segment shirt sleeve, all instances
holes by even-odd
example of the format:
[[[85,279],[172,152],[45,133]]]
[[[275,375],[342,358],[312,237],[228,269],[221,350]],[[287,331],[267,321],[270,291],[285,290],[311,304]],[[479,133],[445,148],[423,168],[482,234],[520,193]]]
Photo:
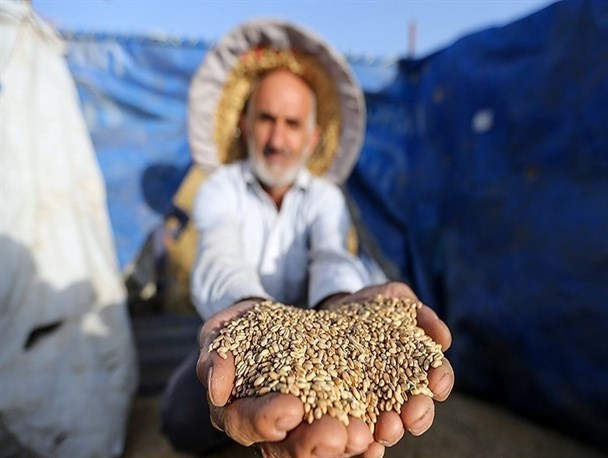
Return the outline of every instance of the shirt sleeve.
[[[196,198],[193,213],[194,222],[198,231],[197,254],[191,277],[191,296],[196,309],[204,320],[240,300],[247,297],[259,297],[270,298],[262,286],[255,267],[246,263],[243,259],[242,252],[241,221],[238,215],[238,191],[228,174],[216,171],[200,188]]]
[[[338,187],[325,183],[313,196],[313,218],[310,227],[310,260],[309,301],[311,306],[315,306],[323,299],[333,294],[342,292],[351,293],[360,289],[369,284],[369,279],[366,271],[359,258],[349,252],[347,248],[347,237],[352,224],[349,212],[343,195]]]

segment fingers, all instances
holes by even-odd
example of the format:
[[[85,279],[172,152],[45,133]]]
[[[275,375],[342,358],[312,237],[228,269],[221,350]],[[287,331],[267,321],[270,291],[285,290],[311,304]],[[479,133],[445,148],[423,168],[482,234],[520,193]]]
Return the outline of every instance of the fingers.
[[[288,432],[300,424],[304,414],[303,405],[296,396],[273,393],[260,397],[239,399],[224,407],[211,406],[211,418],[214,425],[226,432],[226,434],[239,443],[246,446],[261,442],[276,442],[284,440]]]
[[[386,411],[381,413],[376,424],[374,436],[376,442],[384,446],[393,446],[404,436],[404,427],[400,415],[393,411]]]
[[[409,285],[400,282],[396,282],[392,281],[394,282],[389,282],[381,286],[381,290],[379,294],[382,294],[389,297],[401,297],[403,298],[408,297],[418,301],[418,299],[416,295]]]
[[[326,458],[340,456],[344,456],[348,437],[347,429],[336,419],[328,415],[324,415],[321,419],[317,420],[310,424],[303,423],[291,432],[282,444],[274,444],[275,446],[284,447],[287,451],[289,456],[297,457]]]
[[[430,307],[424,305],[417,311],[417,325],[423,329],[424,329],[425,333],[442,346],[443,351],[447,350],[450,346],[452,341],[451,332],[447,326]]]
[[[199,343],[200,353],[196,369],[197,375],[202,384],[209,389],[210,400],[216,405],[220,406],[225,405],[229,397],[234,379],[234,362],[231,353],[226,360],[222,359],[216,352],[209,352],[209,346],[218,334],[220,329],[229,321],[242,315],[259,300],[246,300],[238,303],[218,313],[205,322],[201,329],[199,336]]]
[[[400,415],[392,411],[384,412],[379,416],[374,435],[376,442],[384,446],[391,446],[397,443],[402,437],[405,429],[415,436],[421,435],[430,428],[434,420],[434,400],[443,401],[449,396],[454,384],[454,373],[450,362],[444,358],[442,365],[429,371],[428,375],[430,388],[434,395],[434,399],[424,395],[410,396],[403,406]]]
[[[434,405],[432,400],[423,394],[409,397],[404,405],[401,414],[390,411],[381,414],[376,425],[376,433],[373,439],[364,421],[352,417],[347,429],[339,421],[327,415],[311,424],[301,423],[289,433],[277,428],[265,430],[261,424],[255,428],[237,421],[233,425],[225,418],[226,427],[230,430],[255,431],[247,436],[243,435],[237,436],[237,440],[244,444],[256,442],[256,437],[266,437],[276,439],[275,443],[269,439],[261,445],[265,457],[295,457],[318,458],[341,456],[345,457],[358,456],[365,458],[380,458],[384,456],[385,448],[395,445],[404,436],[404,428],[413,435],[420,435],[430,428],[434,419]],[[298,410],[297,414],[301,415],[303,410]],[[248,406],[254,410],[259,407]]]
[[[449,361],[445,357],[440,367],[432,369],[428,373],[429,387],[434,395],[433,399],[440,402],[445,400],[451,392],[454,385],[454,371]]]
[[[231,394],[235,379],[235,369],[234,358],[230,352],[226,359],[221,358],[216,352],[211,352],[206,358],[200,357],[197,363],[197,374],[202,383],[208,388],[208,397],[211,404],[220,407],[225,406],[229,399]],[[201,373],[206,378],[201,380]]]
[[[347,440],[345,448],[345,452],[347,456],[354,456],[359,455],[366,451],[374,441],[374,438],[367,425],[361,419],[350,417],[348,427],[346,428],[347,432]]]
[[[429,429],[433,422],[434,418],[434,404],[432,399],[425,395],[416,395],[414,396],[410,396],[403,406],[400,415],[404,428],[414,436],[419,436]]]
[[[373,442],[370,446],[361,456],[361,458],[381,458],[384,456],[385,450],[385,446],[382,445],[377,442]]]
[[[351,417],[347,428],[336,419],[326,414],[320,420],[316,420],[312,424],[302,423],[288,435],[286,439],[279,443],[267,443],[262,445],[264,456],[281,457],[285,456],[294,457],[319,458],[340,456],[345,457],[357,456],[367,452],[374,442],[368,427],[362,420]],[[373,448],[369,458],[380,458],[383,454],[383,446]]]
[[[375,441],[367,426],[361,419],[351,417],[347,428],[336,419],[328,415],[310,424],[301,421],[304,413],[302,404],[297,397],[274,393],[257,398],[245,398],[237,400],[225,407],[211,407],[211,416],[213,424],[242,445],[249,446],[255,443],[260,443],[265,456],[278,457],[288,456],[305,457],[327,457],[342,456],[347,457],[359,455],[366,452]],[[366,455],[372,458],[383,456],[384,447],[372,447],[372,454]]]
[[[341,299],[341,303],[356,302],[362,302],[373,299],[380,294],[387,297],[409,297],[415,300],[418,300],[412,289],[404,283],[398,282],[389,282],[384,284],[367,287],[351,295],[345,297]]]
[[[262,397],[240,399],[227,404],[233,388],[235,377],[234,357],[229,353],[225,360],[215,352],[208,352],[209,345],[226,322],[243,314],[254,303],[240,303],[212,317],[203,327],[200,335],[201,351],[197,366],[197,376],[208,389],[212,422],[236,441],[246,446],[259,442],[266,456],[279,457],[287,456],[306,457],[352,456],[361,455],[366,458],[378,458],[384,455],[385,447],[390,447],[399,441],[407,429],[412,435],[420,435],[430,428],[434,419],[434,404],[432,399],[424,395],[410,396],[403,406],[401,413],[385,412],[379,416],[373,436],[363,421],[351,418],[349,426],[345,426],[336,419],[328,415],[310,424],[303,422],[304,410],[302,402],[295,396],[273,393]],[[423,305],[418,311],[417,324],[445,350],[451,345],[451,334],[445,323],[439,319],[433,310]],[[449,396],[454,384],[454,372],[448,360],[444,358],[442,365],[428,371],[429,387],[437,401],[443,401]],[[409,286],[395,281],[382,285],[366,288],[346,298],[347,301],[364,301],[382,294],[386,296],[417,298]]]

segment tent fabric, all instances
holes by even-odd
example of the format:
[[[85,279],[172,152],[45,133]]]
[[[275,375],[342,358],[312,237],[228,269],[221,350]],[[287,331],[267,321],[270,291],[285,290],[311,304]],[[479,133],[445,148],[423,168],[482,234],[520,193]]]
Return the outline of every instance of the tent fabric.
[[[419,62],[402,62],[395,82],[369,97],[368,134],[363,151],[348,187],[361,208],[364,221],[380,244],[419,293],[445,317],[453,333],[454,345],[448,354],[456,370],[457,387],[505,404],[521,414],[548,423],[608,450],[608,346],[595,343],[608,326],[608,310],[604,304],[608,289],[608,50],[608,3],[600,1],[563,1],[510,25],[478,32]],[[397,127],[392,129],[377,120],[386,118]],[[395,143],[380,143],[391,134]]]
[[[0,108],[0,209],[0,337],[0,427],[39,457],[114,457],[122,453],[129,409],[136,385],[136,360],[127,314],[125,289],[121,281],[107,209],[103,180],[80,108],[76,89],[63,55],[65,46],[53,30],[35,15],[26,3],[1,1],[0,6],[2,53]]]
[[[503,28],[489,29],[463,39],[423,62],[402,66],[400,82],[382,92],[382,96],[401,91],[408,130],[403,134],[406,166],[399,179],[388,179],[388,187],[405,183],[403,192],[381,189],[364,221],[391,221],[379,212],[391,207],[395,231],[402,236],[378,239],[386,251],[402,253],[401,269],[423,295],[445,317],[454,335],[454,344],[449,354],[456,370],[458,386],[478,395],[502,402],[518,412],[559,427],[606,448],[608,424],[608,346],[593,343],[608,325],[608,310],[604,305],[608,284],[608,6],[600,1],[564,1]],[[397,159],[386,160],[382,168],[366,149],[354,173],[351,190],[357,193],[357,184],[375,182],[393,171]],[[359,194],[358,202],[372,201]]]
[[[390,61],[348,58],[366,94],[367,130],[361,154],[346,187],[369,236],[400,279],[412,283],[419,295],[445,318],[453,331],[454,343],[448,354],[457,373],[457,388],[503,403],[519,413],[556,427],[608,450],[604,433],[608,428],[608,347],[597,342],[608,325],[608,237],[608,3],[602,0],[563,0],[511,24],[474,33],[423,59]],[[191,163],[186,130],[186,100],[189,81],[210,46],[205,42],[144,37],[70,34],[68,57],[108,189],[108,201],[121,267],[127,270],[148,235],[172,209],[172,198]]]
[[[129,270],[147,236],[172,209],[172,197],[189,170],[192,163],[187,131],[187,104],[189,83],[212,44],[203,41],[181,40],[133,36],[115,36],[100,34],[65,33],[70,45],[67,57],[73,75],[77,83],[83,112],[95,146],[107,186],[108,202],[121,268]],[[396,69],[395,62],[378,60],[370,63],[362,58],[350,58],[356,76],[364,87],[374,87],[393,78]]]
[[[172,198],[186,174],[192,162],[188,141],[186,114],[189,82],[208,48],[206,43],[189,41],[176,42],[152,38],[99,35],[68,35],[70,45],[67,59],[79,91],[82,110],[94,143],[99,163],[106,183],[109,214],[112,222],[117,252],[121,269],[128,271],[149,234],[172,208]]]

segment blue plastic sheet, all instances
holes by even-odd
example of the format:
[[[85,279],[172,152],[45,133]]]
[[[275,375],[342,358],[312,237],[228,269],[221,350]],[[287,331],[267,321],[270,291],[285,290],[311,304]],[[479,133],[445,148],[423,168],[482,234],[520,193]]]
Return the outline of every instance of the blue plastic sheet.
[[[82,107],[98,156],[99,163],[106,181],[110,217],[112,222],[119,261],[122,268],[134,261],[148,235],[171,209],[171,200],[191,164],[186,125],[187,96],[190,79],[208,49],[206,44],[198,42],[174,42],[151,38],[78,34],[70,36],[68,62],[78,86]]]
[[[469,36],[421,62],[402,62],[395,82],[377,94],[369,94],[371,117],[366,145],[350,182],[350,190],[362,208],[363,218],[383,248],[418,292],[446,318],[455,338],[449,356],[457,372],[457,387],[506,404],[518,412],[559,427],[608,450],[608,346],[601,340],[608,327],[608,58],[608,1],[564,1],[503,28],[491,29]],[[392,128],[377,120],[389,118]]]
[[[346,186],[366,228],[399,279],[412,283],[419,295],[445,318],[453,332],[454,344],[448,354],[457,372],[457,387],[504,404],[522,414],[558,428],[608,450],[608,347],[601,338],[608,327],[608,108],[608,3],[603,0],[564,0],[512,24],[475,33],[424,59],[388,62],[349,58],[366,93],[368,124],[362,154]],[[122,267],[133,261],[147,236],[171,208],[171,198],[191,163],[186,130],[187,83],[208,50],[207,43],[153,38],[71,34],[68,60],[79,88],[83,108],[107,184],[109,208]]]

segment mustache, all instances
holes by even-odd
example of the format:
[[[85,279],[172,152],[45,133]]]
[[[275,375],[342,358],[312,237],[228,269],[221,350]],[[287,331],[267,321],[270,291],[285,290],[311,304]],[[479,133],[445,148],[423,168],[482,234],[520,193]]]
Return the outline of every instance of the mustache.
[[[292,152],[287,148],[276,148],[269,145],[266,145],[263,149],[263,154],[264,156],[278,154],[285,157],[290,156],[291,156]]]

